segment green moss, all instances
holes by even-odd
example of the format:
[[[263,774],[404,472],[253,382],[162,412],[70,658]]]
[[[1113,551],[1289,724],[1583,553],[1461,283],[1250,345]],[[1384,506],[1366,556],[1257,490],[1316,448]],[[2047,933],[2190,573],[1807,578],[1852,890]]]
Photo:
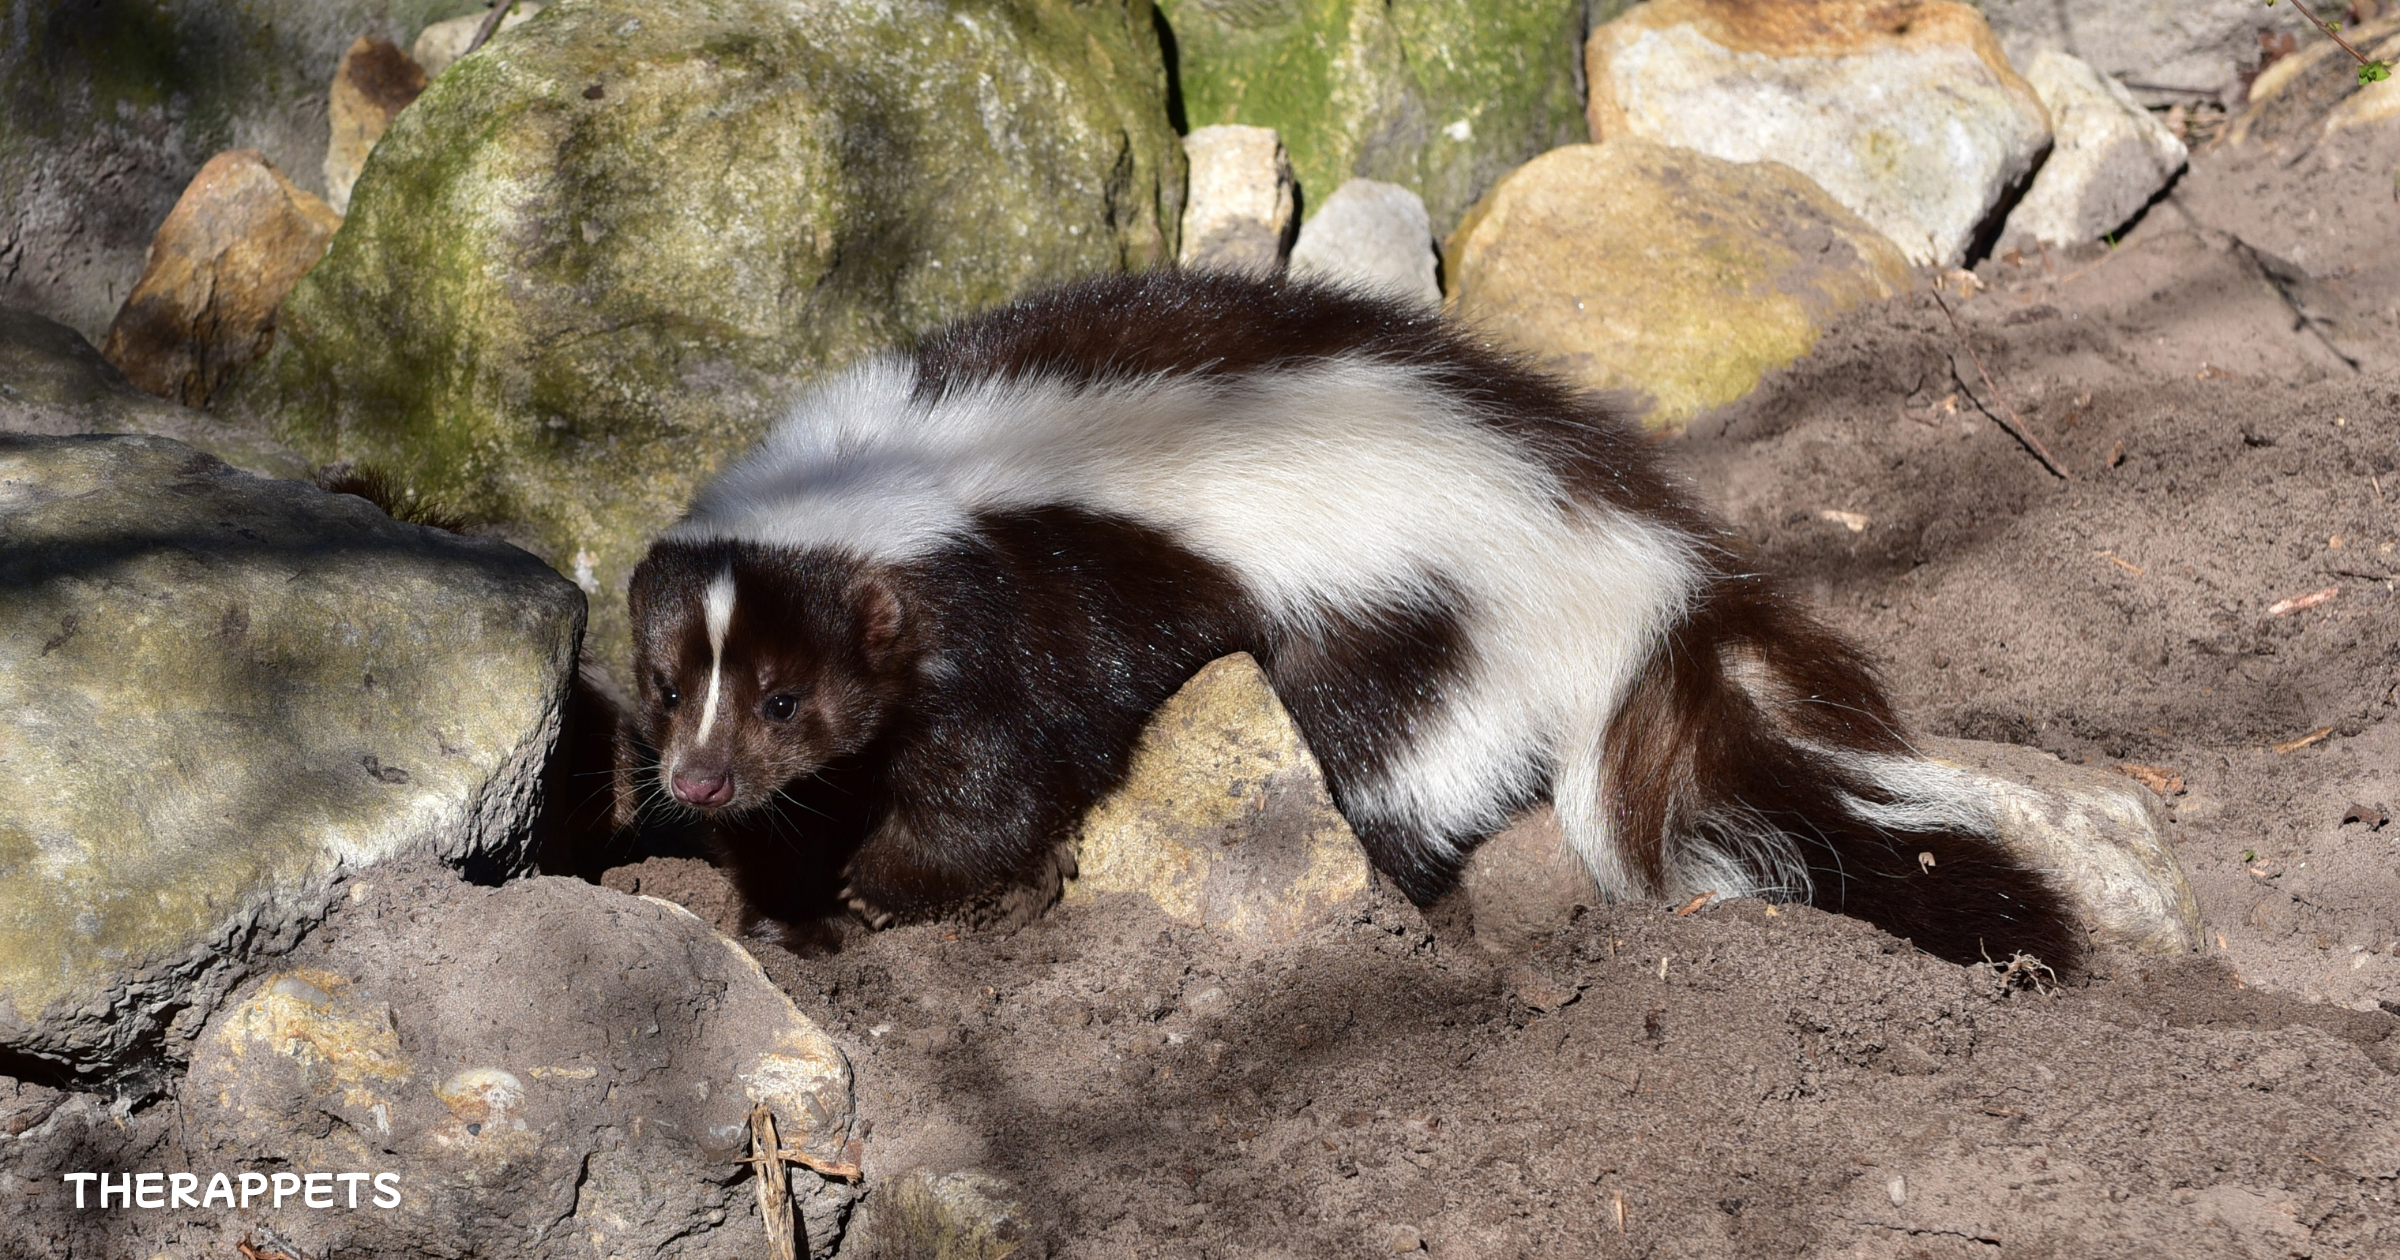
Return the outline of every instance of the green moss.
[[[1189,125],[1236,123],[1275,127],[1284,140],[1302,189],[1304,213],[1352,176],[1376,178],[1409,187],[1425,199],[1437,229],[1444,232],[1500,174],[1553,147],[1585,138],[1574,65],[1583,19],[1581,0],[1288,0],[1281,4],[1232,4],[1219,0],[1164,0],[1161,6],[1175,32],[1180,88]]]
[[[398,120],[366,164],[334,246],[284,305],[275,349],[228,400],[313,457],[377,463],[472,516],[495,522],[595,591],[593,644],[601,659],[621,659],[627,643],[621,588],[649,538],[674,519],[699,483],[757,439],[799,385],[962,315],[1070,276],[1153,265],[1171,256],[1182,191],[1181,151],[1164,114],[1164,66],[1146,5],[1049,0],[831,9],[803,31],[767,0],[663,8],[633,0],[597,0],[547,10],[500,47],[455,66]]]

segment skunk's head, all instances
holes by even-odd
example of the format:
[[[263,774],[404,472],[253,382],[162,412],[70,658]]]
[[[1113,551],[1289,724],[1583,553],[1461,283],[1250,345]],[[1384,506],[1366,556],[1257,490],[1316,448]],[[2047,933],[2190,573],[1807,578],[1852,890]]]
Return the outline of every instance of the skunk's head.
[[[673,801],[704,812],[747,810],[766,804],[781,787],[871,743],[886,724],[915,665],[903,595],[888,575],[845,557],[731,542],[669,543],[655,545],[631,576],[630,603],[641,732],[659,756],[659,784]]]

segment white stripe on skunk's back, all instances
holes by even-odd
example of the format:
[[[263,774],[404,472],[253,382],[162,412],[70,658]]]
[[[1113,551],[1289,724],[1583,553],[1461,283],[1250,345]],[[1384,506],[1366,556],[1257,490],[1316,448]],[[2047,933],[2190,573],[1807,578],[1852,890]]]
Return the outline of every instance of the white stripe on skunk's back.
[[[1612,891],[1626,890],[1599,806],[1601,740],[1626,684],[1702,579],[1695,541],[1666,523],[1574,497],[1546,466],[1420,370],[1362,357],[1338,357],[1253,373],[1156,377],[1083,390],[1037,376],[957,388],[933,402],[916,400],[914,366],[895,356],[852,369],[807,396],[760,448],[703,491],[670,540],[740,539],[799,549],[832,548],[884,563],[920,558],[967,531],[976,513],[1067,504],[1160,527],[1237,574],[1267,614],[1302,634],[1327,611],[1458,602],[1473,658],[1448,707],[1425,723],[1368,808],[1428,824],[1435,833],[1480,834],[1498,827],[1499,788],[1555,775],[1566,829]]]

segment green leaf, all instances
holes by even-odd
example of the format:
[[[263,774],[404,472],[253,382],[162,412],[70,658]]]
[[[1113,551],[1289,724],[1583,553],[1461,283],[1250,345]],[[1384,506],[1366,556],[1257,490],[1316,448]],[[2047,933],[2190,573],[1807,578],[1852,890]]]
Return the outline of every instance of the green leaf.
[[[2380,60],[2363,63],[2358,70],[2358,81],[2361,87],[2380,81],[2388,80],[2391,76],[2391,68],[2388,62]]]

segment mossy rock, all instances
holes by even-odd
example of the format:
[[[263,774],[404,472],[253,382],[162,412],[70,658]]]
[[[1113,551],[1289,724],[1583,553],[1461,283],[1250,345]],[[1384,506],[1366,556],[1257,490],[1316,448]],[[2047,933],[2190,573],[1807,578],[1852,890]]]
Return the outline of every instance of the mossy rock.
[[[651,536],[678,516],[695,487],[760,437],[797,385],[962,315],[1074,275],[1147,267],[1172,257],[1184,179],[1152,14],[1140,0],[852,4],[805,0],[597,0],[556,5],[441,76],[394,124],[368,160],[333,248],[283,306],[275,348],[226,404],[270,419],[284,439],[311,458],[383,466],[423,497],[503,530],[577,579],[594,597],[592,645],[603,662],[627,656],[623,583]]]
[[[1551,148],[1587,137],[1575,76],[1585,5],[1577,0],[1160,0],[1175,40],[1183,109],[1192,128],[1226,122],[1272,127],[1282,135],[1301,187],[1304,217],[1349,178],[1364,177],[1401,185],[1423,197],[1437,232],[1444,232],[1507,170]]]

